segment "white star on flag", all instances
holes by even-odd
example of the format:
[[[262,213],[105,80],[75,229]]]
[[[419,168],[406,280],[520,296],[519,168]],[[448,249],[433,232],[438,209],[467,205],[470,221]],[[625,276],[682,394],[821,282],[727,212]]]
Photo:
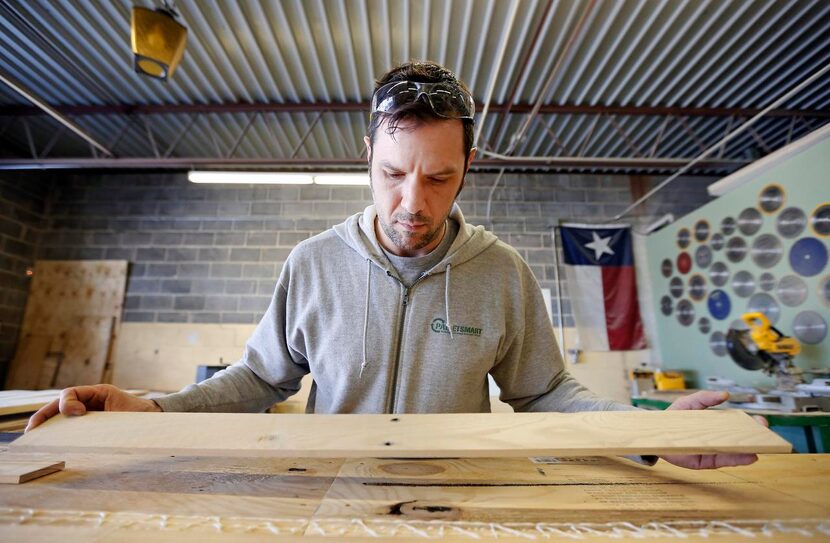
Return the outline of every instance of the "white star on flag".
[[[600,238],[597,233],[592,231],[593,241],[585,245],[585,247],[594,251],[595,255],[595,260],[599,261],[604,254],[615,255],[614,251],[610,248],[609,244],[612,238],[610,237]]]

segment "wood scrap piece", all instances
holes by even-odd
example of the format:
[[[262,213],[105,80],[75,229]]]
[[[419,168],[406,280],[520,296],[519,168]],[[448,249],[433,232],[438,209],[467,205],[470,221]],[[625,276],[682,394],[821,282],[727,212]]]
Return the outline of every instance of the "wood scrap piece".
[[[44,476],[64,469],[66,462],[36,461],[38,460],[26,461],[9,461],[4,459],[0,459],[0,483],[7,484],[18,484]]]
[[[28,423],[29,420],[28,413],[27,416],[14,415],[4,416],[0,417],[0,432],[16,432],[24,430]]]
[[[557,455],[566,456],[602,456],[648,454],[773,453],[791,452],[790,444],[740,411],[711,410],[707,411],[634,411],[566,413],[464,414],[328,415],[197,413],[132,413],[98,412],[79,417],[58,416],[12,443],[9,448],[18,451],[63,452],[140,452],[156,454],[298,457],[501,457]]]

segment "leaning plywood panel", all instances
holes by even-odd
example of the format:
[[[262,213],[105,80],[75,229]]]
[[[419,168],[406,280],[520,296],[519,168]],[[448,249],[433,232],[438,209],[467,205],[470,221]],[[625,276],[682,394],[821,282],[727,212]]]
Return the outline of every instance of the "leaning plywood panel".
[[[22,325],[19,348],[6,381],[6,388],[31,388],[89,384],[107,381],[109,351],[120,321],[126,283],[127,261],[109,261],[39,261],[35,264],[32,282]]]
[[[43,361],[47,356],[53,338],[49,335],[26,333],[21,333],[16,353],[11,363],[7,380],[7,387],[26,389],[38,388],[42,378]]]
[[[202,413],[93,413],[80,417],[57,417],[12,443],[12,449],[51,452],[133,452],[205,455],[307,457],[495,457],[541,455],[588,455],[670,454],[730,452],[790,453],[791,445],[740,411],[698,411],[477,414],[341,415],[289,415]]]

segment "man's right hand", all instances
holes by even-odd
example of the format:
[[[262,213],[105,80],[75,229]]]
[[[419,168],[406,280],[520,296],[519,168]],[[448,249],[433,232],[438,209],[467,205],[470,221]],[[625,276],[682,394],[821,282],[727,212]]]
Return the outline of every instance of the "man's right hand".
[[[111,385],[105,384],[82,386],[67,388],[61,391],[60,399],[52,401],[33,414],[24,432],[30,431],[58,413],[71,416],[83,415],[88,411],[109,411],[160,412],[161,408],[154,401],[140,398]]]

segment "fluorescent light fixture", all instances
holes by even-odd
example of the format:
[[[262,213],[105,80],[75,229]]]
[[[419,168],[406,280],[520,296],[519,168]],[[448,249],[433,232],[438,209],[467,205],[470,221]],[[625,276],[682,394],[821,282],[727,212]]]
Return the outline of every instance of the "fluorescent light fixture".
[[[314,176],[314,183],[322,185],[358,185],[369,186],[369,175],[364,173],[365,174],[322,174]]]
[[[313,177],[309,174],[286,173],[264,172],[235,171],[190,171],[188,174],[188,180],[194,183],[233,184],[313,184]]]

